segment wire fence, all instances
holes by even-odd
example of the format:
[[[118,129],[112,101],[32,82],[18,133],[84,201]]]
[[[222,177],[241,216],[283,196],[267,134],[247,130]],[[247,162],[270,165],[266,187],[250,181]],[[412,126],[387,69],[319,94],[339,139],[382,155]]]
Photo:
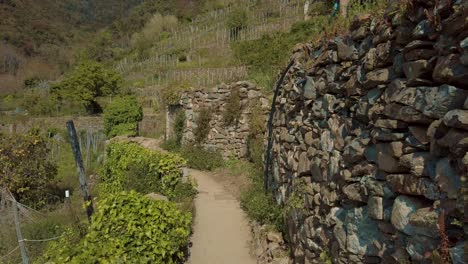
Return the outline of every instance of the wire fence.
[[[39,237],[29,238],[24,236],[24,227],[30,224],[38,223],[44,215],[40,212],[18,202],[6,188],[0,186],[0,263],[30,263],[31,259],[31,251],[33,251],[34,243],[44,243],[59,239],[62,235],[47,237]],[[31,231],[27,233],[30,235]]]

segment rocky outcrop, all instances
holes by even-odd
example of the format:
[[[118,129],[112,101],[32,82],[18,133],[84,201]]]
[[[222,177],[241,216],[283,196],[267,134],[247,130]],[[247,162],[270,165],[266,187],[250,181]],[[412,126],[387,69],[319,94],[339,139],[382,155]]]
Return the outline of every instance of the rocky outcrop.
[[[205,140],[202,145],[208,149],[217,150],[221,152],[224,158],[234,157],[239,158],[245,158],[248,152],[249,122],[251,115],[255,114],[261,118],[266,120],[269,107],[269,102],[262,94],[257,86],[249,82],[238,82],[228,85],[223,84],[217,86],[210,90],[203,90],[186,92],[181,95],[180,106],[185,113],[185,129],[183,135],[183,142],[190,142],[194,140],[194,130],[198,125],[196,121],[201,108],[206,108],[213,114],[210,123],[209,121],[210,130]],[[226,105],[233,91],[238,91],[239,101],[240,99],[239,119],[229,125],[223,120],[223,116],[226,110]]]
[[[460,263],[462,246],[466,238],[462,183],[466,181],[468,161],[468,19],[468,1],[460,1],[435,1],[414,1],[413,8],[405,14],[389,11],[383,20],[362,16],[353,21],[349,36],[322,41],[318,47],[304,45],[294,57],[307,59],[295,63],[286,76],[277,99],[274,117],[271,180],[278,202],[288,204],[290,198],[302,197],[304,208],[294,208],[286,214],[287,233],[295,263],[321,263],[320,255],[326,252],[334,263],[430,263],[434,252],[442,247],[441,233],[447,234],[453,263]]]

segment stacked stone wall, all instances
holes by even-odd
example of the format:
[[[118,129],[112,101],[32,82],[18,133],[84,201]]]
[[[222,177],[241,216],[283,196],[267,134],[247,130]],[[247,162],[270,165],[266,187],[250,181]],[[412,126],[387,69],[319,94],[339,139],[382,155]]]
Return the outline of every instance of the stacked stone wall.
[[[217,86],[210,90],[204,91],[200,90],[187,92],[182,94],[180,102],[180,107],[185,113],[185,129],[183,135],[183,143],[189,143],[194,141],[194,130],[197,129],[197,117],[201,109],[205,108],[209,110],[212,118],[209,124],[210,129],[206,139],[201,143],[205,148],[219,151],[226,158],[234,157],[237,158],[246,158],[248,153],[249,125],[250,118],[254,109],[261,112],[254,113],[266,119],[269,107],[269,102],[262,94],[257,86],[249,82],[237,82],[229,85],[222,84]],[[227,125],[223,118],[227,103],[233,91],[238,91],[240,99],[240,113],[237,121]],[[260,107],[253,107],[254,104]]]
[[[287,74],[275,104],[273,143],[272,187],[279,202],[287,206],[287,237],[291,245],[295,263],[323,263],[329,258],[334,263],[431,263],[443,255],[445,237],[452,263],[463,263],[466,219],[464,215],[468,158],[468,1],[419,1],[412,1],[414,6],[405,13],[390,9],[383,20],[361,15],[351,25],[349,35],[321,42],[316,48],[307,44],[298,46],[294,55],[296,62]]]

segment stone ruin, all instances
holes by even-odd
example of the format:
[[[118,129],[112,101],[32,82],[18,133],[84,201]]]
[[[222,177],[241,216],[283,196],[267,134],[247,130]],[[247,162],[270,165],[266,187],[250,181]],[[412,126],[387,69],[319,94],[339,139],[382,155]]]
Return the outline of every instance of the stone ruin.
[[[435,249],[444,257],[443,251],[447,249],[453,263],[464,263],[464,246],[467,235],[465,209],[466,182],[468,159],[468,1],[426,1],[413,1],[414,5],[405,15],[391,8],[382,20],[366,16],[356,17],[351,25],[349,35],[323,41],[316,47],[306,44],[297,47],[294,66],[289,69],[275,104],[273,135],[271,188],[279,202],[288,205],[290,200],[301,201],[301,205],[292,206],[285,217],[287,226],[286,236],[292,248],[294,263],[323,263],[327,256],[335,263],[431,263],[436,260]]]
[[[169,106],[167,114],[167,129],[166,138],[173,134],[174,121],[177,111],[185,111],[185,127],[182,139],[183,143],[189,143],[194,141],[194,131],[197,127],[196,121],[200,110],[203,106],[213,112],[212,118],[209,124],[210,130],[205,141],[201,145],[207,149],[219,151],[226,159],[231,157],[238,158],[246,158],[248,151],[249,119],[252,114],[252,109],[251,104],[260,104],[261,113],[255,113],[261,115],[266,119],[270,105],[269,101],[263,96],[259,88],[255,85],[249,82],[241,81],[229,85],[223,84],[219,85],[210,90],[201,90],[185,92],[181,95],[180,101],[178,105]],[[227,126],[223,120],[226,103],[230,96],[232,91],[238,89],[240,98],[240,116],[239,121]]]

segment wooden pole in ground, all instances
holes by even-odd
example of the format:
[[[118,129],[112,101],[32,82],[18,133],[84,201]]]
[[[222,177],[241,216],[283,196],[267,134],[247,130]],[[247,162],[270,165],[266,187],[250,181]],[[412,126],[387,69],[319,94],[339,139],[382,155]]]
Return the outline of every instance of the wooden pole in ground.
[[[84,198],[88,220],[91,221],[91,216],[94,211],[91,197],[89,193],[87,184],[86,180],[86,176],[82,158],[78,139],[75,127],[73,121],[69,120],[66,124],[75,160],[78,172],[81,191]]]

